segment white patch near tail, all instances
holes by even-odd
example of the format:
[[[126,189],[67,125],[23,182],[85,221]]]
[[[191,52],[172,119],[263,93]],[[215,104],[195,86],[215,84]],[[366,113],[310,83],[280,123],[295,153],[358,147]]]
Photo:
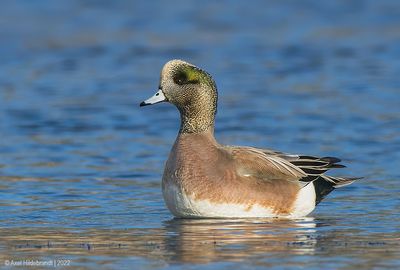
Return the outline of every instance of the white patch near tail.
[[[300,190],[294,203],[292,212],[291,217],[303,217],[307,215],[314,210],[314,209],[316,205],[316,197],[314,185],[311,181],[309,184],[302,188]]]

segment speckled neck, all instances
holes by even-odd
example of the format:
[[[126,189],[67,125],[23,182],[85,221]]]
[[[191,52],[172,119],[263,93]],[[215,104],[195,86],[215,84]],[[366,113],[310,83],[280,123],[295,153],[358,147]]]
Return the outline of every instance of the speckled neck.
[[[181,118],[181,122],[180,133],[201,133],[211,129],[213,132],[214,128],[215,118],[217,110],[217,90],[212,88],[213,92],[210,96],[210,93],[200,96],[194,103],[181,106],[177,106],[180,112]]]

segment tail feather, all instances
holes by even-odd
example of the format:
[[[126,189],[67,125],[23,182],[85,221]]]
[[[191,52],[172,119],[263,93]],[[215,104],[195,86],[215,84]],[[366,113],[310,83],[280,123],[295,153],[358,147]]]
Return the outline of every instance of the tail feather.
[[[316,204],[320,203],[322,199],[328,195],[332,191],[336,188],[338,188],[346,186],[361,178],[341,177],[335,177],[324,174],[331,169],[344,168],[347,166],[340,164],[341,160],[339,158],[328,156],[323,157],[319,157],[307,155],[293,155],[285,153],[268,150],[264,150],[265,154],[276,155],[288,161],[303,171],[306,175],[299,180],[303,184],[303,188],[304,187],[311,183],[314,185],[316,196]]]
[[[321,177],[318,177],[318,179],[312,182],[314,186],[316,197],[316,205],[317,205],[321,202],[323,198],[329,194],[334,188],[334,184],[331,182],[325,180]]]
[[[313,181],[315,191],[316,195],[316,205],[320,203],[323,198],[336,188],[338,188],[346,186],[352,183],[357,180],[362,179],[359,177],[357,178],[335,177],[324,175],[322,175]]]

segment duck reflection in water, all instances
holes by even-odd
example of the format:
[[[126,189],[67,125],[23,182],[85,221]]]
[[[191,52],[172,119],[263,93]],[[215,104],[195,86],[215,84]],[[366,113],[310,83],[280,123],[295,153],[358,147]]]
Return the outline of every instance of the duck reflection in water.
[[[183,262],[204,263],[221,260],[233,261],[237,261],[256,256],[265,256],[270,253],[277,252],[282,252],[296,254],[313,254],[317,243],[316,230],[316,224],[311,216],[306,218],[291,220],[277,219],[271,220],[237,219],[173,219],[165,222],[165,226],[166,230],[164,247],[170,261]]]

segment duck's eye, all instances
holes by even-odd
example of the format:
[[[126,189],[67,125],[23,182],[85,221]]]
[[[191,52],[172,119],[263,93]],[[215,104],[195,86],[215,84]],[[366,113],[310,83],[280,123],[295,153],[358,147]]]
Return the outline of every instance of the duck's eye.
[[[186,73],[182,72],[180,72],[176,74],[173,78],[174,82],[179,85],[183,85],[183,84],[187,83],[187,77]]]

